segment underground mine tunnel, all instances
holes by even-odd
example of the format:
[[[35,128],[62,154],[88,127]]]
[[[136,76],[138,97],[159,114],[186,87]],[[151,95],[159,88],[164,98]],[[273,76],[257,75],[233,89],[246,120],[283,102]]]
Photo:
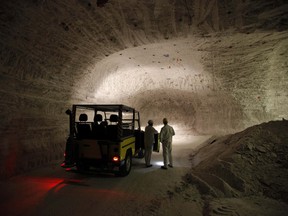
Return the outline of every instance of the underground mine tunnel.
[[[0,3],[1,95],[0,99],[1,105],[0,177],[6,178],[44,165],[62,158],[68,131],[69,120],[64,112],[74,103],[119,103],[135,107],[141,114],[143,127],[148,119],[153,119],[156,125],[161,125],[162,117],[167,117],[177,132],[176,139],[182,135],[214,135],[235,133],[254,125],[273,120],[288,119],[288,73],[287,69],[288,49],[288,6],[286,1],[267,0],[263,1],[244,0],[224,1],[201,0],[173,1],[159,0],[155,1],[115,0],[104,1],[88,0],[63,0],[59,1],[31,0],[8,0]]]

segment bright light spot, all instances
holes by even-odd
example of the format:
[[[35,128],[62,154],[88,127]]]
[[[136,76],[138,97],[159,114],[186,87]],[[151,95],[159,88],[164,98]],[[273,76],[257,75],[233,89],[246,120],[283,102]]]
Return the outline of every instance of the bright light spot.
[[[201,56],[198,51],[191,52],[191,45],[190,47],[191,38],[186,38],[185,40],[181,39],[174,42],[167,42],[154,44],[131,48],[113,54],[99,62],[95,66],[90,68],[92,72],[91,76],[79,82],[85,82],[85,86],[89,85],[93,89],[95,93],[93,98],[104,103],[111,102],[120,101],[127,98],[132,98],[136,95],[150,90],[153,91],[159,89],[175,89],[191,91],[191,81],[194,87],[196,85],[194,77],[204,73],[203,67],[201,61]],[[143,49],[145,48],[145,55],[143,55]],[[100,80],[100,83],[94,83]],[[197,79],[197,84],[199,84]]]
[[[119,157],[118,156],[114,156],[112,160],[115,162],[118,162],[119,161]]]
[[[163,164],[164,166],[163,161],[156,161],[152,163],[158,166],[163,166]]]

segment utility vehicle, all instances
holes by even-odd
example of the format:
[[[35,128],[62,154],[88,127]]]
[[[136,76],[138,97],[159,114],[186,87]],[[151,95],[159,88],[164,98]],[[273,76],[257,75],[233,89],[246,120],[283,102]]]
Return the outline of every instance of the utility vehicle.
[[[72,110],[67,110],[65,113],[69,115],[70,125],[69,135],[66,144],[65,154],[64,155],[65,159],[61,166],[65,168],[76,166],[78,171],[82,171],[92,169],[111,172],[121,176],[125,176],[129,174],[131,170],[132,161],[132,157],[143,157],[144,152],[144,131],[141,130],[140,121],[140,113],[133,108],[125,105],[119,104],[77,104],[72,106]],[[156,144],[153,149],[155,151],[159,151],[159,144],[158,137],[155,135]]]

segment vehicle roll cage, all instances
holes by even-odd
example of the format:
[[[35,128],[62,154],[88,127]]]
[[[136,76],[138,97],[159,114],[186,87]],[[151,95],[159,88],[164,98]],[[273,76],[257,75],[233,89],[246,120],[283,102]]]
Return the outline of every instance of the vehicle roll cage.
[[[94,115],[101,111],[104,115],[103,122],[109,122],[111,124],[115,123],[114,129],[116,134],[114,139],[120,139],[124,136],[130,133],[134,133],[135,130],[141,130],[140,121],[140,113],[133,108],[125,105],[119,104],[96,104],[98,105],[92,104],[76,104],[72,106],[72,111],[68,109],[65,113],[69,115],[70,126],[69,137],[75,137],[77,133],[75,123],[82,123],[76,121],[76,113],[78,109],[89,110],[94,111]],[[129,118],[123,118],[125,114],[129,114],[132,116]],[[106,115],[110,114],[110,116]],[[129,131],[129,133],[126,132]],[[86,119],[87,121],[87,116]],[[112,124],[111,127],[112,129]]]

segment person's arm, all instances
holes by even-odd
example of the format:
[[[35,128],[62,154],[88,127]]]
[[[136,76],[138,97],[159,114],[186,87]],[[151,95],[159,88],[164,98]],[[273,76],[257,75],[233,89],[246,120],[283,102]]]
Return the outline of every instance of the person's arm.
[[[158,131],[154,128],[153,127],[154,131],[154,134],[158,134]]]
[[[172,136],[176,135],[175,134],[174,128],[172,126]]]

